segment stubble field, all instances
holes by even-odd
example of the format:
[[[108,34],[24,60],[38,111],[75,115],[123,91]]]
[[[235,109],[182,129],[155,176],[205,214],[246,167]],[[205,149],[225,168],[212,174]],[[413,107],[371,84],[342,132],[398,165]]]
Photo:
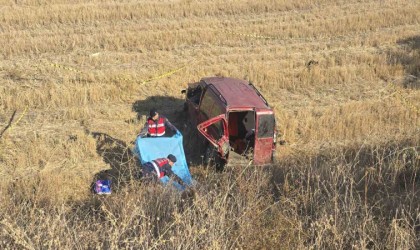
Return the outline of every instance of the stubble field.
[[[0,249],[55,249],[118,248],[149,249],[292,249],[301,248],[324,249],[415,249],[420,247],[420,118],[420,3],[414,0],[402,1],[385,0],[347,1],[245,1],[241,0],[213,1],[60,1],[0,1]],[[278,145],[275,165],[267,167],[232,167],[220,172],[203,168],[199,161],[191,161],[190,169],[197,182],[194,193],[181,193],[158,186],[147,186],[137,179],[139,168],[132,152],[132,142],[143,125],[149,109],[155,107],[186,134],[190,128],[182,111],[183,97],[179,92],[190,83],[214,74],[252,80],[276,112],[277,128],[285,145]],[[88,191],[94,178],[106,175],[114,180],[112,196],[96,197]],[[187,135],[185,139],[187,156],[195,153]]]

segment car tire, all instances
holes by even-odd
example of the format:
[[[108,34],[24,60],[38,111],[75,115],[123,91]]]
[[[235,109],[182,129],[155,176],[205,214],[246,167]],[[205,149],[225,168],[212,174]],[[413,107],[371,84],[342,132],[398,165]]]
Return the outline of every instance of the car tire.
[[[205,167],[212,167],[213,164],[214,166],[215,158],[215,150],[213,146],[212,145],[208,145],[205,150],[204,157],[204,162],[203,162]]]
[[[207,146],[204,155],[204,166],[208,168],[213,168],[218,171],[222,171],[224,168],[225,162],[224,160],[220,158],[219,154],[216,149],[215,147],[210,144],[210,145]]]

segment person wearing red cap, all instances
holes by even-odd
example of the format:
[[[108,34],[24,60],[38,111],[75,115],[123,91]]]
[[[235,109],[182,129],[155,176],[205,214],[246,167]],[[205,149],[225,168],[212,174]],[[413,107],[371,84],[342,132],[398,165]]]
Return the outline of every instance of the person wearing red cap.
[[[157,137],[166,136],[170,137],[174,134],[180,133],[179,132],[175,126],[171,124],[167,118],[162,115],[160,115],[154,108],[150,110],[149,116],[145,124],[145,125],[139,134],[142,137]],[[169,129],[171,133],[167,133]]]
[[[185,187],[185,184],[180,177],[175,174],[172,170],[172,167],[177,160],[175,156],[171,154],[170,154],[165,158],[159,158],[143,164],[142,165],[143,178],[146,180],[154,180],[162,178],[166,176],[173,179],[180,184]]]

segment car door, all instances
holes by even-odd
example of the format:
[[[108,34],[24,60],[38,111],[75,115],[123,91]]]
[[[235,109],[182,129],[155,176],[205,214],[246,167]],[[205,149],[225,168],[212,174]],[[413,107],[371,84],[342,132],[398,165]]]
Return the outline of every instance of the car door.
[[[205,121],[201,123],[197,126],[198,131],[217,149],[222,158],[225,158],[229,150],[229,139],[228,135],[227,122],[224,114],[220,115]]]
[[[255,143],[254,154],[254,164],[259,165],[269,164],[272,159],[274,147],[274,141],[275,119],[273,113],[265,112],[257,112],[257,122],[256,126],[257,130]]]

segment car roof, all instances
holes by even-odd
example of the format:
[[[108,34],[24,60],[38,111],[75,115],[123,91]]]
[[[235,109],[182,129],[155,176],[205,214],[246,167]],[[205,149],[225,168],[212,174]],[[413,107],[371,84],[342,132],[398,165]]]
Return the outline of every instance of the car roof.
[[[230,108],[241,108],[254,107],[258,109],[270,109],[263,98],[264,97],[259,96],[257,92],[252,85],[250,85],[248,81],[244,80],[226,77],[208,77],[202,79],[205,83],[213,85],[226,101],[226,105]]]

